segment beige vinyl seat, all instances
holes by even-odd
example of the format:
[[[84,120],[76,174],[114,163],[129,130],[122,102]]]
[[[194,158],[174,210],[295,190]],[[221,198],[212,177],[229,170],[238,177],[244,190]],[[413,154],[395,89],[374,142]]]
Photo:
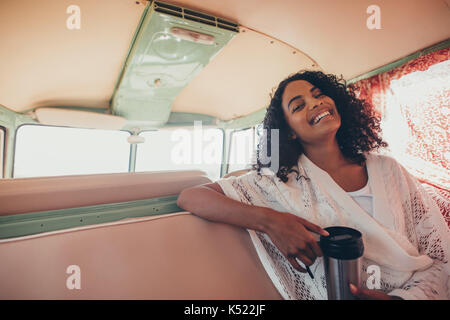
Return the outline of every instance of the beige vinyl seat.
[[[195,170],[183,171],[144,172],[128,173],[96,174],[30,178],[0,179],[0,215],[8,215],[20,213],[44,211],[118,202],[146,199],[173,195],[177,195],[185,188],[206,183],[212,182],[203,171]]]
[[[181,211],[171,214],[149,217],[131,218],[114,222],[55,231],[36,235],[0,240],[0,299],[281,299],[260,262],[246,230],[223,224],[210,222],[195,216],[188,212]],[[211,182],[202,171],[179,172],[137,173],[0,180],[0,213],[6,215],[34,211],[58,209],[102,203],[110,203],[179,194],[183,188]],[[80,268],[80,289],[68,289],[67,282],[71,275],[67,268],[74,265]]]

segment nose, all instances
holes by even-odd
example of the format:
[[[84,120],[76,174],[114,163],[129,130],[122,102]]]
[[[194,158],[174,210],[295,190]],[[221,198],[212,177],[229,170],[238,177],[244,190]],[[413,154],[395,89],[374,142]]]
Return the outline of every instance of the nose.
[[[319,100],[321,99],[311,98],[310,105],[310,110],[312,110],[323,104],[323,101]]]

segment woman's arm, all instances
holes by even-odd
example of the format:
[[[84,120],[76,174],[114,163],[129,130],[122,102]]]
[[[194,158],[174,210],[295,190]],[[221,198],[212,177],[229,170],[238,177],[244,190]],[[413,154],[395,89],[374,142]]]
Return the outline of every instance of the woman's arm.
[[[266,233],[284,256],[286,257],[293,267],[302,272],[306,271],[295,260],[296,257],[308,266],[313,264],[317,256],[323,255],[320,248],[311,233],[314,232],[319,234],[328,235],[328,233],[320,227],[294,215],[286,212],[280,212],[270,208],[251,205],[243,203],[225,196],[220,186],[216,183],[189,188],[182,191],[177,201],[178,206],[198,216],[211,221],[225,223],[244,228],[260,231]]]
[[[198,216],[211,221],[231,224],[236,226],[259,231],[266,232],[270,221],[271,209],[267,208],[250,205],[234,200],[225,196],[220,186],[216,183],[204,185],[198,186],[183,190],[178,198],[177,203],[178,206]]]

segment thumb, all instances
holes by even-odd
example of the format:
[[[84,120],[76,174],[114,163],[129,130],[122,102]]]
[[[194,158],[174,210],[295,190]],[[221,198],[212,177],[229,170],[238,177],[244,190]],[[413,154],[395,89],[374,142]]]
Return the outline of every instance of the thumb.
[[[357,287],[354,284],[350,283],[349,285],[351,293],[356,297],[364,299],[366,298],[362,291]]]

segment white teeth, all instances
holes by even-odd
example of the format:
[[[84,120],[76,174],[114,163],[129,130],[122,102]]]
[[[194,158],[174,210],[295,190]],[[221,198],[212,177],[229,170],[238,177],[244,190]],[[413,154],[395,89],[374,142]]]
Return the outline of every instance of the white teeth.
[[[326,111],[322,113],[315,117],[313,121],[313,124],[317,124],[322,118],[328,115],[331,115],[329,111]]]

